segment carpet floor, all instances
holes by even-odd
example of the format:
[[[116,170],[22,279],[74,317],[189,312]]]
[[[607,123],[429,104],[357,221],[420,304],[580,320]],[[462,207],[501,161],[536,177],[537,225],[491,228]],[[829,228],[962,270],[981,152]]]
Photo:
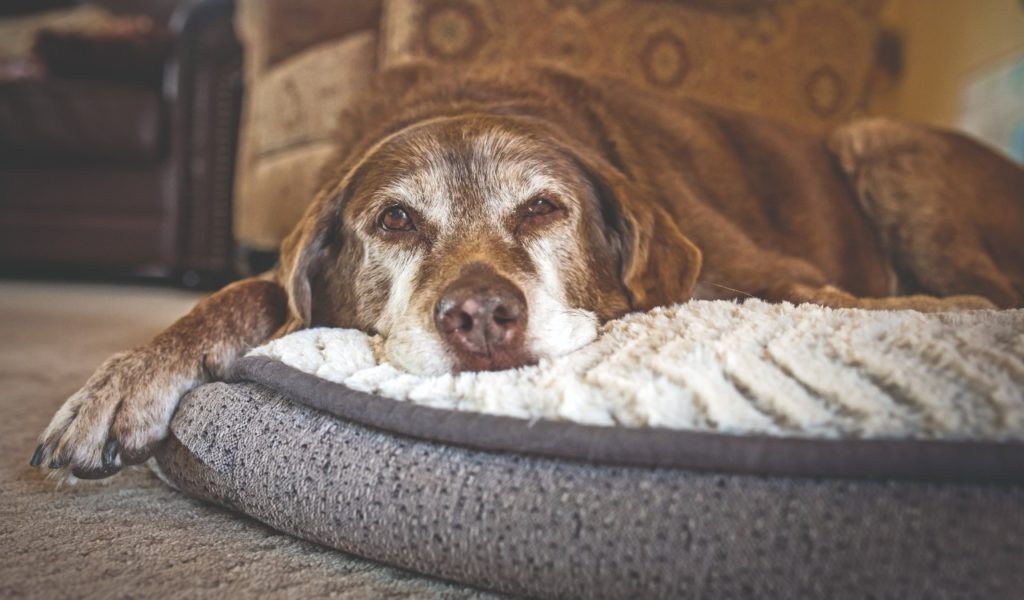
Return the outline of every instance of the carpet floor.
[[[166,487],[145,467],[135,467],[107,481],[55,488],[55,484],[27,465],[37,437],[64,399],[76,390],[107,355],[144,342],[183,313],[199,298],[196,294],[165,288],[95,284],[0,281],[0,597],[64,598],[181,597],[193,598],[260,597],[308,598],[317,597],[365,598],[394,597],[478,598],[486,594],[373,563],[280,534],[252,520],[191,499]]]

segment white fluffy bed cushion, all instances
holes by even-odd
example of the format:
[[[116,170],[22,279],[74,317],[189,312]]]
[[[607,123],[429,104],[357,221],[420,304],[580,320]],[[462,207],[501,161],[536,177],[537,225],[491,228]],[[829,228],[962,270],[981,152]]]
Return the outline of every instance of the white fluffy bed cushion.
[[[751,299],[743,303],[699,301],[627,316],[604,326],[597,341],[567,356],[511,371],[422,377],[403,372],[375,358],[375,341],[356,330],[314,329],[301,331],[253,350],[250,355],[273,357],[299,370],[366,392],[435,407],[535,419],[556,419],[596,425],[647,426],[743,433],[837,437],[891,437],[1024,439],[1024,310],[931,314],[828,309],[812,305],[770,304]]]

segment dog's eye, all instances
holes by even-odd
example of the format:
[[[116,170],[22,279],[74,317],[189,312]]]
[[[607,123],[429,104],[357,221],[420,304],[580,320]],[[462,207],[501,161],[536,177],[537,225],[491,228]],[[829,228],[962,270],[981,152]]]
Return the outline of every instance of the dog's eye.
[[[543,217],[559,210],[559,208],[551,201],[546,198],[541,197],[530,200],[525,206],[525,216],[530,217]]]
[[[407,211],[401,207],[393,206],[383,211],[379,219],[380,227],[388,231],[397,231],[399,232],[415,230],[415,227]]]

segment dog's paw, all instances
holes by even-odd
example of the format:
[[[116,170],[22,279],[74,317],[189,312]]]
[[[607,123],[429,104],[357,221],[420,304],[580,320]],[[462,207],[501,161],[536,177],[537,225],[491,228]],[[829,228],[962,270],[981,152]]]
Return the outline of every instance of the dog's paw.
[[[851,175],[855,174],[861,166],[872,164],[907,153],[915,153],[921,147],[945,145],[942,138],[931,134],[921,127],[885,117],[876,117],[855,121],[834,131],[828,139],[828,147],[838,159],[844,171]]]
[[[993,310],[998,308],[995,304],[982,296],[972,295],[957,295],[941,297],[918,295],[884,299],[889,304],[886,308],[897,309],[905,309],[928,313],[951,312],[978,310]]]
[[[92,375],[83,388],[71,396],[57,412],[40,438],[40,444],[31,460],[32,466],[46,466],[64,476],[69,474],[81,479],[97,479],[116,474],[123,466],[141,463],[151,456],[157,445],[166,437],[170,420],[181,394],[189,388],[189,376],[174,373],[172,366],[144,349],[138,349],[112,356]]]
[[[937,310],[944,311],[992,310],[998,309],[997,305],[988,299],[984,297],[976,295],[956,295],[940,298],[941,307]]]

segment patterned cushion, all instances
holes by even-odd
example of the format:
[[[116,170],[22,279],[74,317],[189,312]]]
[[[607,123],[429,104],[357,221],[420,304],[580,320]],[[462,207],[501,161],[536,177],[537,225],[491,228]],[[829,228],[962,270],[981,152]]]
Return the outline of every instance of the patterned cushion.
[[[257,156],[300,144],[333,138],[341,112],[366,85],[375,70],[377,37],[373,31],[365,31],[314,47],[275,67],[254,83],[249,97],[251,114],[250,140]]]
[[[250,78],[299,53],[306,49],[323,42],[340,39],[356,31],[371,29],[375,30],[379,24],[381,0],[238,0],[235,23],[239,36],[245,41],[246,67]]]
[[[390,0],[385,3],[381,64],[385,67],[425,59],[447,62],[498,61],[508,60],[553,63],[578,71],[601,71],[676,94],[784,119],[820,132],[844,120],[858,107],[872,60],[881,1],[877,0],[789,0],[719,3],[714,11],[699,3],[616,0],[525,0],[518,2],[493,2],[486,0]]]
[[[243,210],[236,210],[235,223],[236,235],[251,248],[263,250],[274,250],[299,219],[314,197],[321,180],[321,173],[336,150],[333,144],[326,142],[304,144],[304,145],[264,157],[252,164],[244,180],[239,181],[241,189],[236,201]]]
[[[376,68],[377,35],[372,31],[364,31],[312,47],[250,80],[236,178],[234,230],[237,239],[252,249],[273,250],[297,221],[315,193],[321,168],[330,155],[340,115],[357,93],[365,87]]]

